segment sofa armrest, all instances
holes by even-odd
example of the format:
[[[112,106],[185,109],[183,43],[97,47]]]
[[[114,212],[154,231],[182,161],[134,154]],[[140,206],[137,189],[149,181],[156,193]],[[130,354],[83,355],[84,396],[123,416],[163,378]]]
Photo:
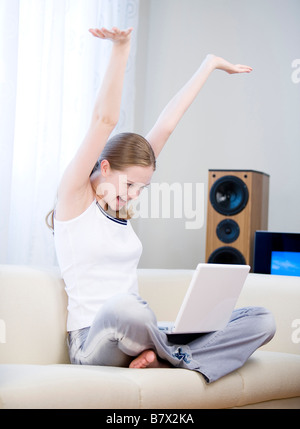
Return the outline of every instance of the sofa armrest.
[[[29,364],[46,364],[69,363],[66,340],[67,297],[64,288],[64,284],[57,269],[42,269],[25,266],[0,265],[0,317],[3,329],[3,337],[0,341],[0,363]]]

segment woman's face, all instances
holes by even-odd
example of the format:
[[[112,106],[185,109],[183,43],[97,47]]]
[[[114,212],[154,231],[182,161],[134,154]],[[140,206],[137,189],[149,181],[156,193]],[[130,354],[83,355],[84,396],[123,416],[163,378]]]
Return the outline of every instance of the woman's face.
[[[101,195],[104,202],[107,203],[111,210],[116,211],[120,210],[131,200],[138,198],[144,187],[150,184],[152,176],[154,171],[152,166],[147,167],[139,166],[132,166],[120,171],[112,170],[107,160],[101,161],[101,178],[96,190],[97,195]]]

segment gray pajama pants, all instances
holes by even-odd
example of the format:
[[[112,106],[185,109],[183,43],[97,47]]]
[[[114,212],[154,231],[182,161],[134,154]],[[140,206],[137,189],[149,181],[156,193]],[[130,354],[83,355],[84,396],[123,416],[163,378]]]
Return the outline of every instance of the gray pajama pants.
[[[224,330],[205,334],[175,335],[170,336],[158,329],[156,317],[146,302],[136,295],[130,294],[121,294],[107,301],[96,316],[91,326],[69,333],[69,351],[71,363],[87,365],[122,366],[128,367],[130,362],[143,351],[149,349],[154,350],[160,359],[168,361],[172,366],[198,371],[203,375],[208,383],[212,382],[242,366],[250,356],[257,348],[271,340],[275,332],[275,324],[272,314],[263,307],[247,307],[234,310],[227,326]]]

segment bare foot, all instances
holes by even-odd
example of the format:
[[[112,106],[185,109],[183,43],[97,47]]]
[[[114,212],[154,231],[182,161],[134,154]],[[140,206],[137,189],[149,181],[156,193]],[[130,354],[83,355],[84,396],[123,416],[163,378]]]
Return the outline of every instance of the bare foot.
[[[159,361],[157,357],[157,356],[153,350],[145,350],[136,358],[130,363],[129,368],[167,368],[172,366],[167,362],[165,361]]]

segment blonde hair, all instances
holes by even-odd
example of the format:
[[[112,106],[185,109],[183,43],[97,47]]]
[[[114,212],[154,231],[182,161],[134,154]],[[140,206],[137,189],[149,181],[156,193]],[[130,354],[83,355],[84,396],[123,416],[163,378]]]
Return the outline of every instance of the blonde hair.
[[[156,168],[156,162],[155,155],[151,146],[147,140],[140,135],[133,133],[122,133],[116,135],[108,140],[101,154],[99,159],[92,170],[91,174],[100,169],[101,162],[104,160],[108,161],[112,170],[122,171],[124,169],[131,166],[142,166],[147,167],[152,166],[154,171]]]
[[[112,170],[121,171],[132,166],[141,166],[148,167],[152,166],[154,171],[156,168],[156,161],[154,152],[151,145],[145,138],[138,134],[132,133],[120,133],[109,139],[104,148],[90,175],[90,176],[95,172],[100,170],[101,163],[104,159],[108,161]],[[54,229],[54,209],[46,215],[46,225],[53,231]],[[115,214],[117,218],[126,219],[130,219],[132,216],[130,209],[124,213],[120,211]]]

